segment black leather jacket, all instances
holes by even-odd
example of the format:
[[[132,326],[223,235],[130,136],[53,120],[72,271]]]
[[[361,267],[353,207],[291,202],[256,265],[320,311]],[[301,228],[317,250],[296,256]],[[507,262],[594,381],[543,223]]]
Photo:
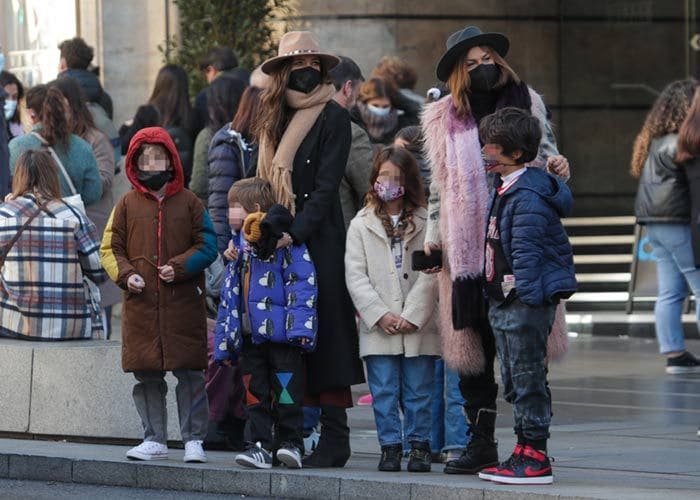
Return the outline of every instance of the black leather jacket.
[[[638,223],[690,223],[691,216],[689,183],[686,173],[686,165],[674,163],[674,157],[676,153],[677,134],[670,134],[653,140],[641,175],[635,205],[635,213]]]

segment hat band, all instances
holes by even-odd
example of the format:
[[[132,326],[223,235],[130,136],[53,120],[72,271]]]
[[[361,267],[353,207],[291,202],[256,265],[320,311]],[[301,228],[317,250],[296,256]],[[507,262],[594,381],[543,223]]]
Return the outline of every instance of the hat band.
[[[281,56],[286,56],[302,54],[317,53],[319,53],[319,51],[315,49],[299,49],[292,51],[281,54]]]

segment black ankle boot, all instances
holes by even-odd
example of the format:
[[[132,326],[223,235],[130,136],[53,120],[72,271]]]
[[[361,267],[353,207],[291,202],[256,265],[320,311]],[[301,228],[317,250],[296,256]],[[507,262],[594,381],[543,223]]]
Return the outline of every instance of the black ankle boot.
[[[409,456],[409,461],[407,467],[407,472],[431,472],[431,467],[432,455],[429,444],[425,442],[412,442],[412,447]]]
[[[351,454],[349,438],[349,428],[347,425],[347,414],[345,408],[329,407],[323,406],[320,419],[321,425],[321,434],[316,448],[310,455],[303,459],[303,467],[310,468],[320,468],[343,467],[349,459]]]
[[[448,474],[475,474],[485,468],[498,465],[498,458],[497,443],[494,437],[495,430],[496,410],[482,408],[478,410],[475,415],[468,415],[468,419],[470,427],[471,439],[466,449],[459,459],[448,462],[445,467],[444,472]]]
[[[396,445],[382,446],[381,448],[382,452],[380,461],[378,465],[378,470],[386,472],[399,472],[401,469],[401,461],[403,453],[402,444],[398,444]]]

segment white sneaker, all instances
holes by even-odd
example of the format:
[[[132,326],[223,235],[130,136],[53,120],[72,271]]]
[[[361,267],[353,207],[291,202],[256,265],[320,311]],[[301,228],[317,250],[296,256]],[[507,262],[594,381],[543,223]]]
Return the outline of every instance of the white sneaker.
[[[318,444],[320,438],[320,434],[314,429],[311,434],[303,439],[304,443],[305,452],[307,455],[313,452],[316,448]]]
[[[168,449],[166,445],[152,441],[144,441],[139,445],[129,450],[126,454],[127,458],[135,460],[163,460],[168,458]]]
[[[302,469],[302,463],[300,450],[296,447],[292,445],[288,444],[283,444],[281,448],[277,450],[276,456],[278,460],[289,468],[294,469]]]
[[[202,445],[203,441],[199,440],[193,440],[185,443],[185,449],[184,462],[191,463],[207,463],[207,458]]]

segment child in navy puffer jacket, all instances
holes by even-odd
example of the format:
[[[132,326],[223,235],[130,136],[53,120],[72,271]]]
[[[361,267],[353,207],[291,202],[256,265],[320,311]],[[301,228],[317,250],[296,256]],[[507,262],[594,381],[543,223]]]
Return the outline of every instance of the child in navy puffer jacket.
[[[242,229],[244,244],[234,260],[228,265],[221,294],[221,302],[217,319],[215,359],[221,363],[231,363],[238,353],[242,353],[241,365],[246,389],[251,439],[256,444],[244,453],[237,455],[236,461],[239,465],[266,469],[272,466],[272,451],[277,448],[276,457],[288,467],[301,468],[303,422],[302,401],[304,393],[304,352],[315,349],[317,324],[316,311],[317,291],[315,269],[305,245],[294,245],[277,249],[277,244],[291,225],[293,218],[287,209],[280,205],[273,205],[268,212],[255,212],[247,215]],[[275,443],[272,437],[273,424],[276,430]]]
[[[500,483],[517,484],[549,484],[553,482],[552,468],[546,451],[551,417],[551,396],[547,383],[547,340],[552,327],[558,302],[571,296],[577,289],[571,244],[561,222],[572,210],[572,195],[567,186],[559,179],[539,169],[529,169],[524,165],[536,158],[541,138],[541,128],[538,119],[522,109],[509,107],[501,109],[483,119],[480,128],[486,171],[498,174],[489,215],[485,247],[485,290],[489,300],[489,322],[494,334],[501,370],[505,399],[513,405],[515,428],[518,439],[511,458],[500,465],[482,470],[479,474],[480,478]]]

